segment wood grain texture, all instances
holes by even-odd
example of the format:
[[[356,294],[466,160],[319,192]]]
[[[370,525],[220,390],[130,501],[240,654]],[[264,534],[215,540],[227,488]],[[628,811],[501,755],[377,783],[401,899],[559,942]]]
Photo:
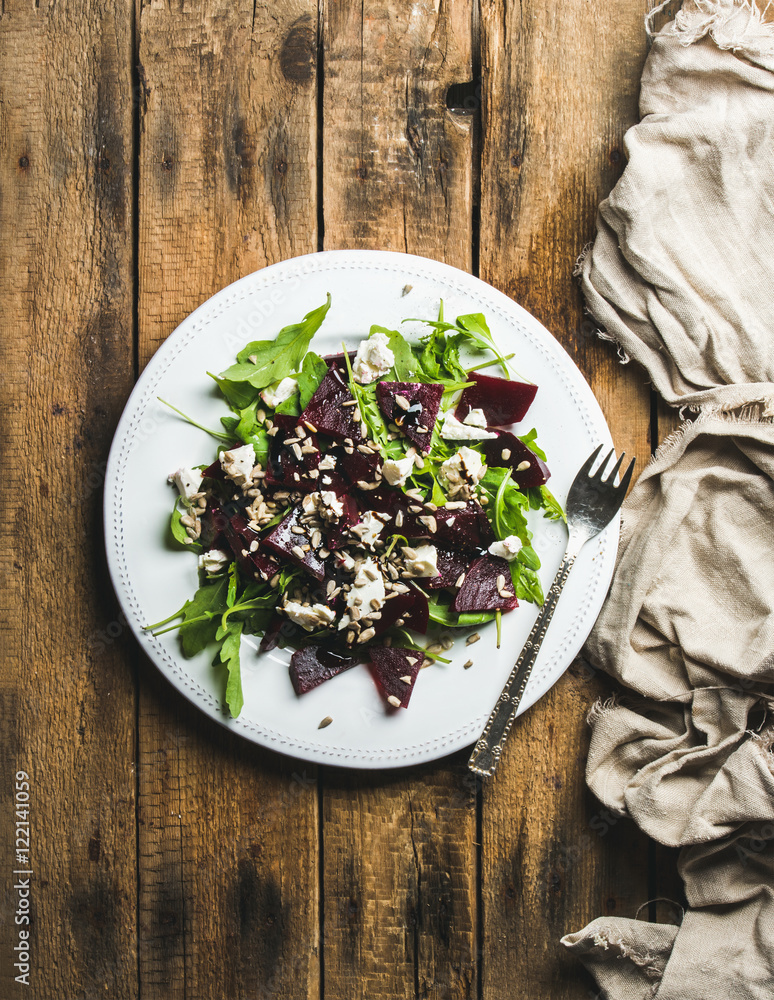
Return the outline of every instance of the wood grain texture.
[[[274,261],[316,249],[316,5],[305,1],[213,3],[141,5],[138,38],[141,93],[139,169],[139,356],[143,364],[181,319],[213,293],[239,277]],[[147,664],[143,667],[139,716],[140,986],[144,998],[316,997],[319,991],[317,779],[313,770],[261,750],[220,729],[185,704]]]
[[[544,322],[581,368],[605,412],[618,448],[637,456],[641,469],[650,455],[650,398],[641,372],[619,365],[611,348],[591,336],[592,325],[584,322],[580,295],[572,276],[575,259],[593,235],[597,204],[615,182],[624,165],[621,141],[624,130],[636,120],[638,82],[645,53],[641,0],[618,5],[615,13],[574,0],[559,4],[484,0],[482,7],[483,134],[480,275],[513,297]],[[496,780],[485,786],[483,802],[483,996],[558,1000],[588,997],[591,982],[564,953],[558,938],[604,912],[631,916],[648,897],[647,846],[632,825],[612,824],[586,790],[583,775],[588,736],[584,717],[595,698],[608,692],[608,684],[577,661],[560,683],[515,727]]]
[[[472,210],[473,196],[472,123],[470,117],[448,113],[445,102],[448,86],[472,79],[471,23],[472,0],[441,4],[430,0],[385,0],[381,3],[331,2],[324,2],[323,183],[326,249],[357,248],[406,251],[437,259],[470,270],[472,255]]]
[[[471,79],[471,7],[466,3],[446,5],[397,1],[366,5],[349,2],[324,4],[323,177],[325,249],[347,247],[406,250],[468,268],[472,258],[473,159],[471,119],[450,114],[444,105],[447,86]],[[325,994],[338,1000],[410,997],[472,997],[476,990],[476,895],[475,800],[462,754],[435,766],[383,775],[325,770],[323,781],[323,898],[325,957]]]
[[[77,18],[60,5],[5,2],[0,20],[0,345],[3,382],[0,429],[4,467],[0,482],[3,645],[0,654],[0,755],[3,764],[0,839],[5,898],[0,936],[0,994],[5,998],[95,997],[134,998],[137,994],[136,960],[133,735],[135,708],[134,672],[123,625],[110,595],[101,541],[101,488],[111,436],[132,381],[132,238],[131,3],[84,2]],[[28,771],[31,783],[31,968],[29,987],[16,982],[12,948],[19,942],[11,870],[26,867],[15,863],[12,803],[15,771]]]

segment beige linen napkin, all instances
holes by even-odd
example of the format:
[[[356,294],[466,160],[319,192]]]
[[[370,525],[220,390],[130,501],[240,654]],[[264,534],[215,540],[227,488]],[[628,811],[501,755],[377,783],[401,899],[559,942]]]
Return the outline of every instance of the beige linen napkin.
[[[656,387],[670,403],[699,411],[657,453],[626,502],[618,566],[611,591],[586,648],[588,658],[630,689],[624,696],[594,708],[587,783],[610,810],[632,817],[652,838],[681,848],[680,867],[690,908],[680,927],[604,917],[562,941],[589,968],[610,1000],[707,1000],[770,1000],[774,993],[774,727],[769,711],[774,704],[774,133],[774,31],[742,0],[686,1],[677,19],[656,37],[642,78],[641,122],[626,135],[629,163],[616,189],[600,208],[597,239],[582,263],[582,282],[589,309],[610,339],[647,369]]]

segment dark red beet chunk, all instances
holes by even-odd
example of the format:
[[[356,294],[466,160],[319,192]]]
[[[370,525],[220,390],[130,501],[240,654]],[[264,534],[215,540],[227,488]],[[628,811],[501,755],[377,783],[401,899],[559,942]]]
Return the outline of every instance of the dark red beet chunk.
[[[509,566],[505,559],[489,555],[483,555],[470,566],[462,587],[458,593],[452,606],[454,611],[461,612],[490,611],[499,610],[508,611],[518,606],[518,601],[515,597]],[[499,575],[504,577],[503,590],[514,594],[511,598],[502,598],[498,592],[497,583]]]
[[[314,453],[303,453],[299,459],[290,445],[285,445],[285,439],[300,437],[295,431],[300,422],[300,418],[279,414],[274,417],[274,424],[279,428],[279,432],[271,438],[271,442],[265,480],[266,485],[300,490],[308,492],[318,489],[317,479],[310,475],[311,470],[316,469],[321,459],[317,437],[301,425],[306,436],[298,444],[300,449],[308,444],[317,449]]]
[[[379,453],[364,454],[355,448],[351,455],[343,451],[337,460],[337,467],[353,485],[361,481],[369,483],[375,481],[377,470],[381,468],[382,462]]]
[[[489,426],[500,426],[516,423],[523,419],[535,397],[538,386],[531,384],[506,380],[471,372],[468,380],[475,381],[476,385],[465,389],[455,413],[458,420],[463,421],[471,409],[482,408]]]
[[[499,432],[498,438],[482,442],[487,465],[491,467],[502,467],[511,469],[511,475],[515,483],[522,489],[543,486],[550,476],[550,472],[546,464],[514,435],[509,432]],[[528,469],[517,472],[517,466],[527,460],[530,464]],[[506,460],[501,456],[504,450],[510,453]]]
[[[470,500],[465,509],[448,511],[440,507],[435,513],[437,530],[433,537],[435,543],[440,543],[447,548],[469,551],[484,549],[495,539],[491,525],[483,509],[477,501]]]
[[[467,571],[471,561],[470,555],[460,551],[449,550],[437,547],[437,565],[440,575],[426,579],[422,582],[431,589],[440,589],[448,587],[453,587],[461,574]]]
[[[280,563],[261,546],[254,552],[250,550],[253,542],[258,538],[258,534],[250,527],[244,514],[238,511],[229,516],[222,509],[214,512],[214,520],[222,531],[229,546],[241,568],[251,578],[269,580],[280,568]]]
[[[380,635],[395,624],[398,619],[403,619],[403,626],[423,634],[427,631],[429,620],[429,607],[427,598],[418,590],[411,588],[408,593],[399,595],[386,601],[381,610],[382,618],[372,622],[376,635]]]
[[[291,681],[297,695],[303,694],[322,683],[351,668],[359,662],[358,657],[347,657],[320,647],[312,646],[307,646],[293,653],[289,669]]]
[[[355,405],[344,406],[344,402],[351,402],[353,398],[346,380],[337,367],[331,366],[298,420],[308,420],[318,431],[340,440],[349,437],[357,444],[362,438],[360,426],[354,419]]]
[[[343,515],[337,522],[326,529],[327,547],[332,550],[336,549],[343,543],[348,529],[360,522],[360,516],[356,500],[348,494],[338,495],[344,509]]]
[[[226,478],[219,459],[218,459],[210,465],[207,469],[203,470],[203,477],[222,481]],[[239,445],[234,445],[233,447],[239,447]]]
[[[388,421],[395,423],[406,437],[425,453],[430,450],[432,435],[438,413],[444,386],[437,384],[432,384],[401,382],[379,382],[377,386],[377,399],[381,410]],[[403,410],[395,401],[396,395],[402,395],[410,404],[408,410]],[[425,427],[426,431],[420,432],[417,427]]]
[[[300,505],[291,511],[279,525],[264,539],[263,544],[269,549],[301,566],[318,580],[323,580],[325,573],[325,564],[319,557],[313,549],[305,552],[302,559],[292,552],[293,548],[310,544],[309,538],[305,531],[303,535],[292,532],[293,526],[301,526],[300,518],[303,512]]]
[[[401,708],[407,708],[423,658],[422,654],[409,650],[397,648],[375,647],[369,650],[371,659],[370,668],[382,696],[387,700],[392,696],[398,699]],[[403,681],[400,677],[410,677],[410,684]]]
[[[303,631],[291,621],[285,617],[275,614],[272,618],[268,627],[262,638],[259,646],[260,652],[267,652],[276,648],[279,644],[281,639],[289,642]]]

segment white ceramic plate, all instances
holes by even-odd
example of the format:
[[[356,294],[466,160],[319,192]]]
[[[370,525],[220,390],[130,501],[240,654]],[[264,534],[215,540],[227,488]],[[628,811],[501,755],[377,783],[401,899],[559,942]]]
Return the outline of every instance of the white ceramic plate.
[[[566,353],[543,326],[503,294],[464,272],[427,259],[391,252],[333,251],[292,259],[247,276],[219,292],[183,321],[149,362],[129,400],[118,427],[109,458],[105,492],[106,547],[112,579],[123,610],[141,646],[176,689],[220,723],[258,744],[306,760],[364,768],[403,766],[438,758],[476,741],[535,619],[536,608],[524,604],[503,618],[503,642],[497,651],[494,623],[481,628],[481,640],[470,647],[458,641],[450,665],[436,665],[421,672],[408,710],[387,713],[366,666],[358,666],[298,698],[288,677],[289,650],[260,655],[254,637],[242,639],[243,714],[231,720],[223,703],[223,672],[212,667],[211,652],[188,660],[181,655],[175,632],[154,639],[141,626],[165,618],[194,593],[198,583],[195,557],[166,547],[164,540],[174,495],[166,476],[180,466],[212,462],[216,443],[161,405],[160,396],[209,427],[228,411],[205,373],[223,371],[248,340],[269,338],[332,295],[332,307],[312,346],[320,353],[337,353],[343,340],[354,346],[374,323],[396,329],[405,317],[435,317],[441,297],[447,317],[481,310],[504,353],[515,352],[515,369],[540,387],[521,432],[536,426],[552,472],[551,488],[563,504],[578,467],[599,442],[612,446],[609,430],[590,388]],[[619,532],[618,519],[583,550],[570,577],[528,685],[521,709],[526,710],[558,680],[579,650],[599,612],[612,575]],[[549,587],[567,542],[565,526],[537,518],[533,524],[544,589]],[[317,724],[330,714],[334,723],[320,731]],[[475,665],[463,670],[468,657]]]

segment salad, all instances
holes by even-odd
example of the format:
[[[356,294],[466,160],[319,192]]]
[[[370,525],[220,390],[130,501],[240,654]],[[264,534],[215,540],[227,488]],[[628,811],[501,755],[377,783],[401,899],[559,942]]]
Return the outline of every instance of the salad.
[[[323,358],[308,348],[331,307],[328,300],[270,340],[249,342],[237,356],[236,363],[214,379],[231,413],[221,418],[223,430],[209,430],[173,407],[182,417],[218,439],[218,455],[210,466],[181,467],[168,478],[178,491],[169,524],[175,544],[197,555],[201,586],[178,612],[148,628],[155,635],[178,629],[183,653],[189,657],[215,643],[215,665],[224,668],[225,699],[232,717],[241,712],[240,642],[243,635],[261,636],[260,650],[291,646],[290,679],[298,696],[360,663],[368,666],[388,709],[407,708],[421,668],[441,659],[452,642],[448,632],[439,643],[422,640],[434,626],[467,630],[468,645],[478,638],[475,627],[495,620],[499,644],[501,616],[525,601],[542,604],[543,596],[526,513],[534,508],[553,521],[564,514],[546,485],[550,474],[533,429],[521,434],[507,428],[524,420],[538,386],[514,379],[480,312],[446,319],[422,320],[427,333],[414,341],[376,324],[356,349]],[[497,365],[504,378],[482,372]]]

